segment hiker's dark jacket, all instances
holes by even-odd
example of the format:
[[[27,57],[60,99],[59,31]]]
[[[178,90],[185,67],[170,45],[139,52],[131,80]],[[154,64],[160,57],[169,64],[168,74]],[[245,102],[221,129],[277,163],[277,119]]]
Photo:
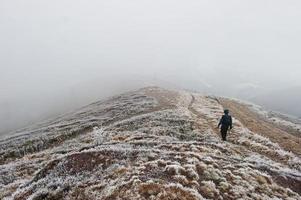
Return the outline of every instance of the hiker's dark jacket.
[[[221,124],[222,128],[227,128],[228,130],[229,126],[232,130],[232,117],[230,115],[224,114],[226,115],[223,115],[218,125],[219,127]]]

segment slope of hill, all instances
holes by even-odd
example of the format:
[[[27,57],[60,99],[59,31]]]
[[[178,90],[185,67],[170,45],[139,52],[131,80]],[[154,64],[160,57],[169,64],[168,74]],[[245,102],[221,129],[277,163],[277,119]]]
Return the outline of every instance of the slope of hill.
[[[17,132],[0,140],[0,199],[110,199],[177,199],[181,200],[206,199],[301,199],[301,189],[300,130],[287,128],[286,123],[276,123],[254,110],[251,106],[234,100],[205,96],[199,94],[182,91],[171,91],[152,87],[116,96],[104,101],[96,102],[70,114]],[[223,112],[223,106],[228,107],[233,111],[234,128],[229,135],[229,142],[222,142],[216,127],[219,118]],[[297,126],[294,122],[288,122]]]
[[[300,105],[301,99],[301,86],[297,87],[294,87],[282,89],[280,89],[273,91],[268,91],[264,93],[258,94],[254,97],[249,99],[251,100],[251,101],[259,104],[264,106],[268,109],[285,113],[301,118],[301,109]]]

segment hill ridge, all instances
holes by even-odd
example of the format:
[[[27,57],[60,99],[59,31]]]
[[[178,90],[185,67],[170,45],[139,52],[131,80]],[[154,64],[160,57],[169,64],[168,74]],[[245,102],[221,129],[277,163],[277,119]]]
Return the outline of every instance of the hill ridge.
[[[241,103],[218,97],[204,96],[200,94],[183,91],[166,90],[158,87],[148,87],[111,98],[107,100],[93,103],[77,111],[54,122],[51,126],[39,127],[34,130],[27,130],[18,136],[0,141],[0,197],[5,199],[162,199],[260,199],[275,198],[300,199],[301,190],[301,166],[300,155],[287,151],[279,144],[250,130],[234,115],[234,129],[229,135],[229,142],[221,142],[218,130],[215,127],[223,111],[223,106],[243,105]]]

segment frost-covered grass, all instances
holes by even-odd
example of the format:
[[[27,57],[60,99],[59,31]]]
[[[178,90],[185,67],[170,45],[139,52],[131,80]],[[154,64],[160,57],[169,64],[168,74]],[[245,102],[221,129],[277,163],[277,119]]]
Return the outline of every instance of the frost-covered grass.
[[[17,133],[12,136],[8,136],[0,140],[0,163],[4,163],[8,160],[22,157],[27,154],[37,152],[61,144],[63,141],[72,139],[80,135],[91,131],[94,126],[103,126],[114,122],[120,120],[146,112],[148,112],[153,109],[158,105],[156,99],[147,96],[140,92],[141,93],[131,93],[113,98],[103,102],[97,102],[83,108],[73,113],[67,115],[58,119],[40,124],[39,127],[34,127],[31,129],[24,129],[21,133]]]
[[[48,128],[57,132],[21,136],[1,141],[0,146],[4,154],[18,148],[25,144],[32,146],[36,145],[39,137],[46,137],[42,140],[46,142],[54,135],[61,136],[57,123],[64,128],[74,128],[89,125],[89,129],[55,143],[49,146],[25,153],[20,156],[4,160],[0,167],[0,199],[67,199],[71,200],[80,199],[135,199],[139,200],[154,199],[184,199],[188,200],[203,199],[300,199],[300,194],[291,191],[299,189],[290,185],[292,189],[286,188],[286,182],[274,180],[274,176],[282,176],[297,183],[300,176],[300,169],[295,165],[300,162],[299,157],[283,150],[275,143],[246,129],[239,121],[235,119],[235,129],[232,134],[230,142],[222,143],[215,128],[223,110],[221,105],[212,98],[194,94],[194,103],[189,92],[169,92],[156,88],[148,89],[115,97],[109,101],[95,103],[88,106],[64,119],[68,122],[58,120],[52,123]],[[279,163],[266,156],[267,148],[281,158],[286,158],[285,163]],[[46,126],[39,131],[48,129]]]

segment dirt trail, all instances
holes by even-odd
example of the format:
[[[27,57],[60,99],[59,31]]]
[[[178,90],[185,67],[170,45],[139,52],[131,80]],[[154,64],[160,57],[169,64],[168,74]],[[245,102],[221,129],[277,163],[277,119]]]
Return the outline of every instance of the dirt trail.
[[[263,123],[260,121],[259,117],[254,114],[254,116],[248,116],[253,113],[243,105],[237,105],[237,102],[233,102],[227,104],[223,101],[219,99],[214,99],[225,108],[229,108],[234,116],[245,126],[250,130],[255,133],[273,133],[274,130],[283,132],[283,131],[273,127],[269,124]],[[287,164],[287,161],[278,158],[277,156],[271,155],[258,149],[254,149],[249,147],[240,145],[235,142],[238,139],[237,134],[234,128],[229,135],[228,133],[228,138],[227,142],[231,143],[235,147],[235,151],[244,156],[247,156],[250,152],[256,152],[259,154],[264,155],[268,157],[272,160],[283,164]],[[264,136],[270,138],[273,142],[277,143],[284,149],[288,151],[292,151],[298,155],[295,150],[299,148],[295,148],[296,145],[291,143],[295,140],[285,141],[280,140],[283,137],[279,137],[279,134],[284,135],[284,134],[295,137],[285,132],[281,133],[277,132],[272,135],[274,138],[267,134],[266,135],[262,134]],[[220,129],[216,129],[216,125],[211,121],[204,115],[200,113],[192,107],[196,102],[194,95],[191,95],[192,99],[188,108],[191,112],[197,116],[199,120],[204,119],[211,129],[217,136],[221,141],[221,136],[219,130]],[[249,124],[253,121],[256,125],[255,128]],[[285,146],[278,141],[284,142],[288,146]],[[295,146],[289,146],[289,144],[293,145]]]
[[[250,130],[253,132],[257,133],[268,138],[273,142],[278,143],[281,147],[287,151],[290,151],[294,153],[299,156],[301,156],[301,138],[282,130],[278,128],[273,124],[264,119],[244,105],[234,101],[222,98],[220,98],[219,101],[223,107],[230,109],[232,114],[236,118]]]
[[[203,114],[194,109],[193,105],[194,105],[196,100],[194,95],[191,94],[192,99],[188,107],[188,108],[192,113],[198,117],[198,120],[204,119],[211,129],[217,136],[221,141],[221,135],[219,131],[219,129],[217,129],[217,124],[215,124],[211,121],[208,119],[207,119],[206,115]],[[229,134],[228,137],[231,137]]]
[[[193,114],[197,116],[198,120],[198,121],[202,119],[206,121],[209,126],[210,129],[215,133],[216,137],[218,137],[220,141],[221,142],[222,142],[221,135],[219,131],[220,130],[216,128],[216,124],[214,124],[208,119],[207,118],[204,114],[202,114],[193,108],[193,106],[195,103],[195,96],[191,94],[192,99],[188,107],[188,108]],[[233,148],[229,146],[229,148],[232,148],[230,149],[243,157],[248,155],[249,153],[249,151],[245,148],[240,145],[237,145],[233,143],[230,141],[227,142],[231,142],[232,145],[236,147],[234,148]],[[232,136],[228,136],[229,138]]]
[[[237,102],[224,102],[226,100],[214,99],[225,108],[231,109],[231,113],[245,126],[252,131],[258,133],[256,132],[262,131],[263,135],[269,138],[274,142],[277,142],[282,147],[286,150],[292,150],[296,145],[291,143],[291,141],[283,141],[279,134],[293,136],[286,132],[280,133],[282,130],[272,127],[272,125],[265,122],[260,121],[259,117],[254,114],[247,108],[241,105],[237,105]],[[256,166],[256,169],[264,172],[268,172],[276,183],[284,187],[288,187],[299,194],[301,193],[300,187],[301,185],[300,177],[283,176],[282,174],[279,174],[270,170],[269,167],[265,168],[259,167],[258,169]],[[251,149],[245,146],[237,144],[233,141],[238,138],[232,138],[233,133],[228,136],[229,140],[227,141],[232,144],[227,147],[243,157],[247,156],[251,153],[255,152],[261,155],[264,155],[276,162],[284,164],[288,164],[283,160],[279,159],[277,156],[273,156],[259,150],[255,149]],[[198,117],[198,120],[202,119],[206,120],[209,125],[214,133],[220,138],[220,132],[215,128],[216,124],[209,120],[206,116],[194,109],[195,99],[194,95],[191,95],[192,99],[189,105],[188,109],[194,114]],[[296,148],[294,152],[298,152],[298,148]],[[259,124],[256,126],[251,123]],[[292,144],[294,146],[288,146]],[[272,137],[270,136],[272,132]]]
[[[206,122],[209,126],[205,128],[210,128],[219,138],[220,136],[217,131],[216,131],[214,127],[209,121],[210,120],[207,120],[205,115],[203,114],[202,114],[193,108],[193,106],[195,103],[195,96],[191,94],[191,101],[188,107],[188,108],[190,112],[197,116],[198,120],[196,122],[198,126],[200,129],[201,130],[203,129],[200,127],[204,127],[204,123],[200,124],[200,120],[202,120]]]

